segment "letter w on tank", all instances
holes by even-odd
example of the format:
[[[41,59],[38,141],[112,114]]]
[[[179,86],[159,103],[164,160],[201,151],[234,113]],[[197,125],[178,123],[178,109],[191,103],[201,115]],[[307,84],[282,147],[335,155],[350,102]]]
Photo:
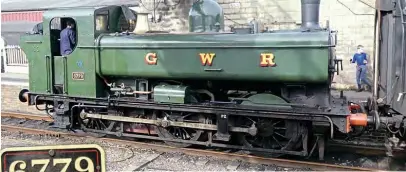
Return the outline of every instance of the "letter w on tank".
[[[199,54],[202,65],[204,66],[208,65],[211,66],[214,58],[215,57],[215,53],[201,53]]]

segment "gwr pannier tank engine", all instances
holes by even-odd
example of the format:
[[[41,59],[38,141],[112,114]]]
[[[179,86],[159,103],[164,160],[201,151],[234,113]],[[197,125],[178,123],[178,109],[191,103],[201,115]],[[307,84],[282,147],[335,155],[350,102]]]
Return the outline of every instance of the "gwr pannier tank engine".
[[[44,35],[26,35],[22,37],[22,47],[29,60],[30,90],[22,90],[19,96],[20,100],[34,106],[45,105],[45,109],[55,120],[55,126],[72,129],[79,129],[100,134],[163,140],[169,144],[184,147],[192,144],[241,149],[277,154],[289,154],[305,156],[309,154],[309,147],[313,145],[313,136],[318,137],[320,149],[324,149],[324,138],[332,138],[337,134],[349,134],[354,132],[357,127],[365,128],[376,123],[376,116],[368,114],[363,105],[350,103],[344,96],[333,97],[330,92],[333,76],[339,73],[340,61],[335,58],[336,34],[329,27],[321,28],[318,23],[319,8],[320,0],[302,0],[302,25],[299,29],[250,34],[225,33],[222,8],[214,0],[201,0],[194,3],[190,12],[190,33],[179,34],[150,31],[143,32],[141,28],[146,19],[145,14],[132,12],[129,8],[122,6],[113,6],[94,8],[61,9],[46,11],[43,19]],[[67,19],[75,21],[77,40],[77,45],[69,56],[61,56],[58,45],[59,33]],[[132,23],[135,19],[137,23],[134,32],[121,32],[121,23]],[[61,25],[58,31],[53,24],[53,20],[60,20]]]

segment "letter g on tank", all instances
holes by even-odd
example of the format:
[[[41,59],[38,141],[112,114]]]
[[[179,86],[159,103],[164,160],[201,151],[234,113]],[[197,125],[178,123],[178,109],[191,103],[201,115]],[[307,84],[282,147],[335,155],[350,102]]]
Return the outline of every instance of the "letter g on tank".
[[[146,54],[146,55],[144,59],[146,64],[151,65],[156,65],[157,63],[158,58],[156,53],[150,53]]]

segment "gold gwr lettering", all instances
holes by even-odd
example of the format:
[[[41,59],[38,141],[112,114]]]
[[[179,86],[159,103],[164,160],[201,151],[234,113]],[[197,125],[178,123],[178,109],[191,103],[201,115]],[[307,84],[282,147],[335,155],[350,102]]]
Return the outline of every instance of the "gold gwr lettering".
[[[199,54],[201,62],[203,66],[209,65],[210,67],[212,64],[214,56],[215,58],[215,53],[201,53]]]
[[[156,53],[148,53],[147,55],[146,53],[145,60],[146,64],[151,65],[156,65],[157,63],[157,57]]]
[[[263,67],[272,67],[276,66],[276,65],[274,61],[274,55],[271,53],[261,53],[260,58],[260,66]]]

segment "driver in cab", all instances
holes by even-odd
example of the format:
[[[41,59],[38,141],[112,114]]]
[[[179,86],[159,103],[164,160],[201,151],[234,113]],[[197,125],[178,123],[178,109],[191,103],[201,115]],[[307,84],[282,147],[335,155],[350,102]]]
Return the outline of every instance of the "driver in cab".
[[[71,21],[67,21],[67,27],[61,31],[60,36],[60,48],[61,54],[62,56],[66,56],[72,53],[74,47],[76,43],[76,34],[74,28],[74,23]]]

